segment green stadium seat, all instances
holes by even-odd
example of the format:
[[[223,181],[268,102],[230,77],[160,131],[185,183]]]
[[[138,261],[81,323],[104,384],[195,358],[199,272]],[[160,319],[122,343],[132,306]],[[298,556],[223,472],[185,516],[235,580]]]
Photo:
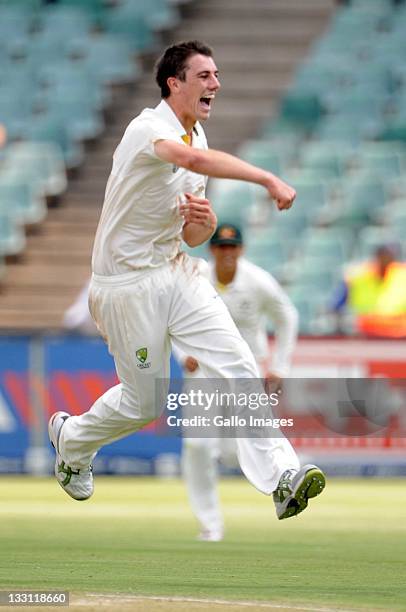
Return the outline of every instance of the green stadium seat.
[[[401,141],[406,142],[406,120],[404,121],[395,121],[391,122],[380,132],[379,137],[381,140],[388,141]]]
[[[12,215],[16,223],[23,225],[36,224],[44,220],[47,214],[47,209],[44,197],[33,185],[26,181],[18,180],[11,174],[10,177],[4,169],[0,176],[0,201],[9,214]]]
[[[319,96],[310,92],[299,92],[297,91],[286,94],[282,100],[280,110],[280,115],[282,119],[311,128],[317,124],[324,112],[324,110],[320,102]]]
[[[342,186],[341,191],[340,198],[333,212],[333,221],[335,225],[350,227],[359,227],[366,224],[371,220],[378,210],[384,206],[386,195],[384,183],[379,176],[375,176],[372,172],[364,175],[355,175],[352,179],[348,178]]]
[[[94,139],[98,137],[103,133],[105,126],[102,114],[93,108],[91,100],[82,94],[76,95],[77,92],[64,96],[57,95],[48,100],[47,114],[50,120],[54,120],[66,126],[66,130],[71,140],[77,142]]]
[[[219,223],[233,223],[242,228],[245,227],[251,209],[256,199],[256,194],[255,187],[246,182],[240,181],[211,181],[209,185],[208,196],[212,203],[218,219]]]
[[[12,11],[17,12],[28,14],[35,13],[43,8],[43,0],[12,0],[14,6],[10,7],[10,0],[0,0],[0,10],[3,10],[3,7]]]
[[[139,3],[138,0],[124,0],[129,4],[137,6],[137,9],[144,9],[147,19],[147,21],[152,29],[157,31],[173,29],[180,23],[180,17],[176,7],[173,2],[166,0],[150,0],[148,4]]]
[[[322,265],[336,265],[342,263],[348,259],[352,248],[352,232],[347,232],[334,228],[310,228],[303,234],[300,249],[300,257],[304,258],[308,257],[320,260],[319,268]]]
[[[83,145],[79,142],[73,140],[67,129],[61,119],[50,115],[44,114],[37,117],[32,117],[30,124],[26,127],[24,135],[26,140],[37,142],[50,142],[58,145],[63,153],[65,164],[69,169],[77,168],[82,164],[84,157]]]
[[[300,125],[279,116],[276,118],[265,122],[262,128],[261,135],[262,139],[271,140],[272,142],[285,140],[288,144],[289,141],[293,145],[297,145],[309,135],[310,129],[305,126]]]
[[[101,69],[99,73],[93,69],[86,62],[86,60],[73,62],[68,60],[58,60],[47,64],[39,70],[38,79],[46,88],[46,94],[45,99],[52,100],[52,99],[81,98],[85,106],[90,107],[95,110],[101,110],[107,107],[111,101],[111,93],[109,89],[105,87],[103,81],[105,77]]]
[[[343,175],[350,165],[354,157],[354,147],[345,143],[335,142],[325,142],[314,142],[304,145],[301,150],[300,161],[302,167],[312,169],[325,175],[329,175],[332,177],[339,177]]]
[[[136,6],[132,6],[128,4],[124,4],[112,8],[106,13],[105,20],[105,27],[107,32],[113,33],[121,36],[126,39],[134,51],[139,52],[145,51],[154,47],[156,43],[156,40],[150,24],[148,18],[144,11],[139,10]]]
[[[302,289],[303,293],[307,293],[307,296],[314,295],[317,302],[320,302],[322,295],[326,296],[331,294],[337,281],[337,278],[340,267],[339,265],[328,260],[324,260],[317,256],[304,256],[303,260],[295,261],[290,264],[289,268],[285,268],[285,279],[290,281],[288,286]]]
[[[363,259],[367,259],[371,258],[378,247],[384,244],[397,242],[397,238],[391,230],[391,228],[371,226],[366,226],[359,231],[356,253],[359,258]]]
[[[389,147],[382,143],[369,143],[360,147],[358,169],[368,172],[379,178],[386,179],[392,177],[399,177],[403,175],[406,169],[406,147],[393,146]]]
[[[8,201],[1,189],[1,183],[0,186],[0,280],[4,274],[4,256],[12,256],[20,254],[24,249],[26,244],[25,235],[20,224],[16,221],[12,212],[10,212],[13,203]]]
[[[362,118],[357,116],[349,115],[340,115],[334,116],[330,115],[324,118],[314,130],[313,135],[316,139],[334,141],[344,141],[356,145],[360,144],[363,140],[374,139],[382,132],[384,124],[384,120],[370,117],[366,114]]]
[[[98,75],[98,79],[104,84],[108,85],[126,82],[135,82],[139,76],[141,71],[139,66],[133,58],[131,46],[125,41],[118,36],[105,34],[100,34],[89,41],[85,55],[84,63],[91,73]]]
[[[292,87],[293,92],[298,95],[301,93],[316,96],[318,97],[318,102],[313,103],[319,106],[321,97],[327,91],[333,90],[337,87],[346,89],[353,81],[353,72],[346,62],[340,61],[335,53],[334,71],[331,68],[331,61],[324,56],[317,61],[313,61],[309,60],[300,66],[295,75]]]
[[[208,242],[205,243],[196,247],[189,247],[186,243],[182,242],[181,250],[189,255],[189,256],[203,259],[208,260],[209,254]]]
[[[277,211],[275,210],[271,218],[271,222],[281,233],[281,235],[289,235],[296,236],[297,239],[309,224],[309,216],[307,211],[303,207],[297,206],[294,204],[292,208],[286,211]]]
[[[279,217],[284,214],[274,211],[266,227],[256,228],[247,228],[244,232],[245,247],[251,251],[256,249],[260,250],[267,247],[265,245],[276,245],[279,251],[286,262],[290,258],[298,241],[298,235],[296,231],[292,231],[291,228],[286,228],[279,225]],[[261,246],[256,247],[257,243]]]
[[[273,172],[274,174],[282,175],[286,167],[288,167],[292,157],[292,150],[288,153],[284,153],[275,148],[266,140],[259,140],[255,141],[248,141],[241,147],[238,153],[238,156],[252,164]]]
[[[24,98],[18,90],[5,89],[5,91],[0,93],[0,119],[2,124],[5,125],[10,140],[21,138],[23,136],[27,123],[30,119],[33,105],[33,101],[31,97],[31,91],[28,91],[27,96]]]
[[[59,0],[59,5],[65,5],[78,8],[82,10],[86,10],[89,15],[92,22],[95,26],[100,27],[104,26],[104,17],[107,10],[107,4],[105,0]]]
[[[19,142],[10,144],[6,149],[5,156],[2,167],[5,174],[14,180],[26,182],[34,186],[42,193],[47,196],[56,196],[61,194],[66,190],[67,184],[65,166],[62,152],[56,143],[37,142]]]
[[[42,73],[47,74],[48,65],[53,66],[57,61],[62,62],[67,52],[68,41],[70,41],[71,37],[67,38],[63,37],[58,31],[51,30],[46,32],[37,32],[30,37],[27,43],[26,52],[27,57],[25,63],[32,73],[38,74],[40,81]],[[73,39],[76,40],[77,36]]]
[[[1,283],[6,274],[6,263],[4,257],[0,255],[0,281]]]
[[[406,244],[405,240],[406,232],[406,216],[405,201],[398,202],[403,205],[403,208],[393,208],[393,210],[389,209],[387,214],[384,219],[385,225],[388,229],[395,237],[395,241],[399,241],[399,242],[403,247],[403,256],[406,256]]]
[[[272,268],[276,268],[286,262],[287,252],[286,246],[283,242],[274,240],[270,241],[268,232],[259,234],[251,231],[252,232],[247,233],[245,240],[245,253],[248,259],[267,269]],[[265,266],[260,263],[258,262],[265,262]]]
[[[358,93],[355,93],[351,87],[344,95],[341,92],[338,96],[335,92],[330,92],[329,101],[329,112],[335,115],[350,117],[361,117],[365,115],[365,108],[368,108],[368,116],[378,120],[383,117],[385,107],[388,103],[388,96],[386,91],[381,93],[375,91],[375,95],[371,92],[371,88],[369,83],[369,90],[362,91],[365,87],[357,85]]]
[[[62,39],[72,36],[76,36],[90,32],[92,28],[92,23],[89,15],[87,11],[81,7],[55,4],[49,5],[40,12],[41,24],[43,32],[52,32],[60,35]]]

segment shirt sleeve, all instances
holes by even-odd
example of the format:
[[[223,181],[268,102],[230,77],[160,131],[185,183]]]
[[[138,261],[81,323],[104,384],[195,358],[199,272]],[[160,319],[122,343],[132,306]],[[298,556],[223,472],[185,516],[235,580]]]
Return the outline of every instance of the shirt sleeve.
[[[260,280],[260,290],[262,301],[262,308],[264,313],[270,318],[274,325],[275,329],[275,349],[272,358],[272,372],[282,377],[287,376],[290,370],[292,354],[296,344],[298,331],[298,314],[295,307],[286,293],[275,279],[265,271]]]
[[[147,124],[149,125],[144,128],[145,151],[152,156],[159,159],[155,152],[154,144],[161,140],[170,140],[186,146],[177,132],[173,128],[163,121],[158,120]]]
[[[175,130],[165,122],[159,119],[145,118],[142,120],[138,118],[128,126],[123,138],[115,152],[114,157],[120,165],[126,165],[136,158],[140,157],[159,159],[155,152],[154,144],[160,140],[172,140],[183,144],[182,140]]]

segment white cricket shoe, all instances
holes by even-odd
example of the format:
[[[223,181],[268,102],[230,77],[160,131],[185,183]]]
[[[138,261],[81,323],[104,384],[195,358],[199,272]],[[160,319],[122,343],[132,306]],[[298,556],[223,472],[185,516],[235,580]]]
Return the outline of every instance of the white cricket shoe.
[[[324,490],[325,484],[325,476],[321,470],[316,466],[308,463],[297,471],[290,469],[285,471],[280,478],[277,489],[273,492],[273,498],[275,505],[277,517],[281,520],[297,515],[307,508],[309,499],[317,496]]]
[[[197,535],[197,540],[207,542],[219,542],[223,540],[224,536],[224,534],[222,530],[208,530],[204,529]]]
[[[65,412],[60,411],[53,414],[50,419],[48,425],[48,430],[50,441],[56,452],[56,459],[54,472],[58,482],[67,494],[76,500],[86,500],[92,495],[94,490],[92,468],[91,464],[88,468],[75,469],[67,465],[63,460],[59,454],[59,439],[62,428],[65,422],[71,415]]]

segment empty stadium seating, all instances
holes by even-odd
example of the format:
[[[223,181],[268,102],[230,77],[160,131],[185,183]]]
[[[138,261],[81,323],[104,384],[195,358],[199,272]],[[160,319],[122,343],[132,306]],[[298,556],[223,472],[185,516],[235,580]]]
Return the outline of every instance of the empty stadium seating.
[[[84,162],[84,142],[99,138],[105,128],[104,116],[112,101],[111,87],[125,83],[135,83],[141,71],[134,50],[142,52],[152,45],[155,29],[177,22],[177,9],[163,0],[153,0],[146,5],[130,0],[110,4],[102,0],[64,0],[48,5],[40,0],[16,0],[12,3],[0,0],[0,121],[7,131],[7,145],[0,153],[0,277],[4,275],[4,256],[14,256],[23,253],[27,243],[25,226],[40,225],[48,215],[47,202],[62,195],[67,186],[67,172],[79,168]],[[137,29],[132,31],[128,27],[128,38],[117,25],[120,19],[131,15],[137,20]]]
[[[253,225],[250,211],[256,210],[258,200],[245,198],[246,208],[243,219],[248,256],[275,274],[287,289],[301,314],[301,332],[306,333],[327,333],[335,331],[328,316],[328,303],[340,278],[343,265],[348,261],[372,257],[375,248],[384,242],[402,243],[406,234],[405,190],[406,120],[405,107],[406,73],[404,69],[406,5],[379,0],[354,0],[337,10],[326,32],[314,45],[312,52],[298,69],[288,93],[282,101],[278,117],[264,125],[261,137],[242,147],[241,154],[248,160],[279,173],[296,187],[298,194],[294,208],[280,215],[276,211],[264,214],[262,221],[265,230],[258,230],[258,218]],[[285,140],[294,146],[279,151],[279,143]],[[241,220],[241,215],[233,216],[230,206],[228,220]],[[281,238],[290,249],[280,249]],[[290,140],[291,134],[296,134],[295,141]]]

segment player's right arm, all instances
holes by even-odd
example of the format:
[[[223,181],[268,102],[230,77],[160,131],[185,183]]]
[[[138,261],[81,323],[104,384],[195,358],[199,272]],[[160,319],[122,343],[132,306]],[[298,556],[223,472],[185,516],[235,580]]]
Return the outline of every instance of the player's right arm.
[[[162,139],[154,143],[155,152],[158,157],[167,162],[199,174],[215,178],[223,178],[241,180],[261,185],[267,190],[269,195],[276,203],[280,210],[290,208],[296,196],[295,190],[272,173],[252,165],[234,156],[224,152],[212,149],[205,150],[187,146],[171,140]]]

